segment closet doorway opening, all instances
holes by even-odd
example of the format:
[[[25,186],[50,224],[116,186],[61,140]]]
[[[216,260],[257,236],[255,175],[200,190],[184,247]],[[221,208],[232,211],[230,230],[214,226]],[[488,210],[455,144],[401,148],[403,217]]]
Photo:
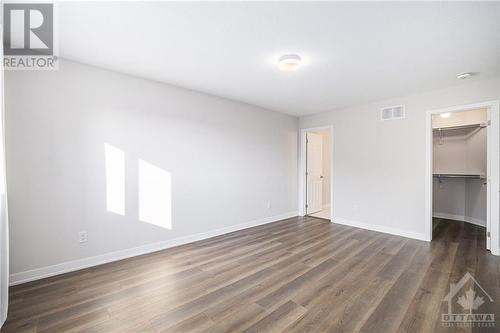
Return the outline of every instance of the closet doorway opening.
[[[332,161],[332,127],[323,127],[321,128],[306,129],[302,131],[303,145],[302,163],[303,185],[303,199],[301,205],[303,209],[303,215],[311,216],[332,221],[332,176],[333,172]]]
[[[445,233],[462,234],[464,238],[476,235],[479,243],[494,254],[499,256],[499,118],[498,101],[428,111],[427,116],[427,181],[426,192],[427,210],[426,233],[429,241],[436,237],[453,237]]]

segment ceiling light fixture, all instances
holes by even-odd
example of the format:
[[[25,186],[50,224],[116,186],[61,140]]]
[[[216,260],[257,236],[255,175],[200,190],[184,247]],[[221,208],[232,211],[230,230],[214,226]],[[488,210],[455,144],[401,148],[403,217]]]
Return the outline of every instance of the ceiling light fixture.
[[[451,115],[451,113],[449,112],[445,113],[441,113],[440,116],[442,118],[449,118]]]
[[[278,68],[282,71],[293,71],[297,70],[300,67],[301,63],[301,57],[295,54],[287,54],[289,55],[284,55],[279,58],[278,64]]]
[[[472,75],[472,73],[465,72],[463,73],[457,74],[457,79],[461,79],[462,80],[470,78]]]

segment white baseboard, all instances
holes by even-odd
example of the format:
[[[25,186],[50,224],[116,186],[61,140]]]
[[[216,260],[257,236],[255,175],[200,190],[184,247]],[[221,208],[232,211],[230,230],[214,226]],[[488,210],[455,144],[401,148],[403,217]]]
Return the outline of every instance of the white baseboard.
[[[485,227],[486,225],[486,221],[468,216],[451,214],[446,213],[434,212],[432,216],[436,218],[451,219],[449,220],[463,221],[480,226]]]
[[[9,283],[11,286],[78,270],[107,263],[162,250],[173,247],[217,236],[236,231],[256,226],[270,223],[297,216],[298,212],[294,211],[245,223],[187,236],[128,249],[108,253],[96,256],[71,261],[17,273],[11,274]]]
[[[486,221],[479,219],[467,216],[465,216],[464,219],[464,221],[469,223],[484,227],[486,227]]]
[[[432,214],[434,218],[438,218],[454,220],[459,221],[464,221],[464,215],[449,214],[447,213],[433,212],[433,214]]]
[[[425,237],[424,233],[417,233],[389,227],[372,224],[349,220],[344,218],[334,217],[332,221],[334,223],[336,223],[350,226],[368,230],[385,233],[398,236],[415,239],[419,240],[428,241],[427,237]]]

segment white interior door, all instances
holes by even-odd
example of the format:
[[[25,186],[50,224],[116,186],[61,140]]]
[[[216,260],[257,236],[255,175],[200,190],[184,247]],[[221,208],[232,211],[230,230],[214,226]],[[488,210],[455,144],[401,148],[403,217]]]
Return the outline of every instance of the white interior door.
[[[307,214],[315,213],[322,210],[322,194],[323,182],[322,139],[321,135],[313,133],[307,133],[307,168],[306,172],[307,182]]]

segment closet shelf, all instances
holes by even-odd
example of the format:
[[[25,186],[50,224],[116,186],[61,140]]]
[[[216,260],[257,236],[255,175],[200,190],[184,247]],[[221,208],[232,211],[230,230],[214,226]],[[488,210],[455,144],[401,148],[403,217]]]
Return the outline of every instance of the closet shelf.
[[[441,127],[433,128],[433,131],[442,131],[455,130],[466,129],[483,128],[487,127],[487,124],[485,123],[479,123],[475,124],[463,125],[457,126],[453,126]]]
[[[477,179],[486,179],[486,177],[485,175],[477,174],[433,174],[433,176],[440,179],[441,178],[458,178]]]
[[[471,132],[476,130],[477,129],[481,130],[482,129],[487,127],[487,123],[478,123],[474,124],[462,125],[454,126],[450,126],[433,128],[433,132],[437,132],[438,136],[438,141],[439,145],[443,145],[444,144],[443,140],[443,136],[445,132],[457,130],[472,130]]]

